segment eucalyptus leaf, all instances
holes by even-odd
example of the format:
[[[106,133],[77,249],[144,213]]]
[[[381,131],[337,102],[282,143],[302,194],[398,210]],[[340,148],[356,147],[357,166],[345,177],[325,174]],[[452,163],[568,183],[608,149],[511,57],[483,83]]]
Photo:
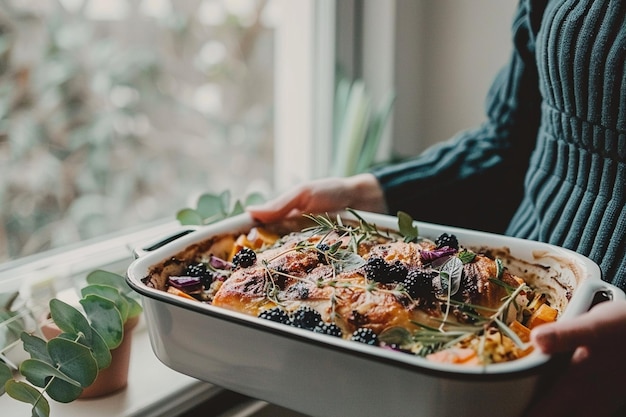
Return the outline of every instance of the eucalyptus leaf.
[[[50,407],[46,398],[42,395],[40,391],[24,382],[11,380],[6,383],[5,388],[8,395],[19,401],[33,405],[32,414],[33,417],[49,417],[50,413]]]
[[[126,283],[124,277],[118,274],[109,271],[101,270],[94,270],[89,273],[86,277],[86,282],[91,285],[93,284],[102,285],[106,285],[117,288],[120,292],[125,293],[130,291],[130,287]]]
[[[79,335],[78,340],[76,335],[68,333],[61,333],[56,337],[79,343],[89,348],[100,370],[110,366],[112,358],[111,353],[106,343],[100,334],[91,327],[91,333],[88,335]]]
[[[141,304],[136,300],[135,294],[127,284],[124,277],[118,274],[112,272],[101,270],[95,270],[88,274],[86,280],[90,284],[98,284],[111,286],[116,288],[120,291],[121,295],[128,305],[128,312],[127,317],[137,317],[143,310]]]
[[[142,313],[143,309],[142,305],[134,298],[125,294],[121,294],[126,300],[129,306],[128,317],[129,318],[136,317],[140,315]]]
[[[106,342],[100,334],[96,330],[92,328],[89,344],[90,349],[99,369],[103,369],[109,367],[112,361],[112,356],[111,352],[108,347]]]
[[[0,396],[2,396],[5,392],[4,386],[7,381],[12,380],[12,371],[4,362],[0,362]]]
[[[224,216],[225,215],[229,212],[229,208],[231,205],[231,193],[229,189],[226,189],[220,193],[219,197],[221,201],[221,212]]]
[[[130,307],[127,301],[117,288],[108,285],[92,284],[81,289],[81,296],[84,298],[90,295],[97,295],[112,301],[120,312],[123,322],[126,322],[129,312]]]
[[[261,193],[249,193],[245,198],[244,202],[245,206],[254,205],[260,204],[265,202],[265,199]]]
[[[88,334],[92,331],[89,323],[82,313],[75,308],[68,304],[58,299],[52,299],[49,303],[51,317],[60,330],[66,332],[76,334]]]
[[[181,225],[203,225],[203,218],[195,209],[186,208],[177,212],[176,218]]]
[[[197,203],[196,213],[203,219],[213,219],[218,220],[225,217],[228,209],[230,194],[215,195],[206,193],[200,196]]]
[[[38,387],[44,388],[52,377],[61,379],[75,386],[81,386],[81,383],[67,375],[55,366],[37,359],[30,358],[23,361],[20,365],[20,372],[29,382]]]
[[[49,385],[46,389],[46,393],[53,399],[58,402],[64,403],[68,403],[73,401],[79,398],[83,391],[82,387],[73,385],[61,379],[56,378],[51,381]]]
[[[21,336],[21,339],[23,343],[23,347],[26,352],[30,354],[31,358],[38,359],[51,364],[53,363],[52,359],[51,359],[47,350],[47,345],[46,341],[36,336],[23,332]]]
[[[123,323],[121,315],[113,302],[107,299],[97,295],[92,294],[80,300],[80,302],[84,309],[91,323],[91,325],[103,338],[109,349],[113,349],[119,346],[123,338]]]
[[[244,207],[242,203],[238,200],[237,200],[234,205],[233,209],[228,213],[228,216],[234,216],[240,214],[244,212]]]
[[[74,385],[73,381],[77,381],[81,387],[87,387],[93,383],[98,373],[98,366],[89,348],[81,344],[62,338],[54,338],[48,342],[48,349],[50,356],[57,365],[60,371],[72,379],[60,378]]]

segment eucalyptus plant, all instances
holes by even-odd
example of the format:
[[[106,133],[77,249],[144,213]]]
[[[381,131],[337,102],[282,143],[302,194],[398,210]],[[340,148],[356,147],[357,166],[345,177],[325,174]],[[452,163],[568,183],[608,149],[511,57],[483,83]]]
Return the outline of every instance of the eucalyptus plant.
[[[16,400],[32,404],[33,417],[48,417],[50,413],[50,406],[46,396],[61,403],[69,403],[78,398],[84,389],[93,384],[100,370],[109,367],[112,359],[111,351],[120,345],[124,337],[124,325],[130,319],[138,316],[143,310],[122,276],[108,271],[96,270],[86,276],[87,285],[81,289],[80,309],[58,299],[49,300],[50,318],[62,333],[48,341],[27,332],[21,334],[24,350],[31,355],[19,365],[19,373],[24,377],[25,381],[14,379],[11,369],[5,363],[0,363],[0,395],[5,393]]]
[[[231,203],[231,193],[228,189],[218,194],[208,193],[204,193],[198,197],[195,208],[183,208],[176,213],[176,218],[181,225],[206,225],[243,213],[246,206],[263,202],[265,198],[259,193],[253,193],[246,195],[243,201],[238,199]]]

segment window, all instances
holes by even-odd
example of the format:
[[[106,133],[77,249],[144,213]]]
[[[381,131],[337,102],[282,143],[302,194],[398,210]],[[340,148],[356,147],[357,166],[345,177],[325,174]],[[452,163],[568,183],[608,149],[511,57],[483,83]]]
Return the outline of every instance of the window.
[[[3,3],[0,12],[0,260],[13,259],[136,226],[174,218],[176,211],[192,203],[199,193],[230,190],[235,198],[253,190],[268,193],[274,188],[275,38],[281,15],[279,1],[255,0],[199,0],[182,2],[170,0],[23,0]]]

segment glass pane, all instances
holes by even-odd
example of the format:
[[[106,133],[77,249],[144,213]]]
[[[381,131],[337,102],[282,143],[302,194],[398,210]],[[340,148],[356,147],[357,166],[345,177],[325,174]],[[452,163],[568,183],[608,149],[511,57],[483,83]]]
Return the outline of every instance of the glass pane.
[[[231,191],[233,201],[253,191],[266,192],[272,188],[274,73],[273,69],[275,20],[271,2],[260,0],[31,0],[0,3],[0,262],[161,219],[175,220],[177,210],[193,205],[198,194]]]

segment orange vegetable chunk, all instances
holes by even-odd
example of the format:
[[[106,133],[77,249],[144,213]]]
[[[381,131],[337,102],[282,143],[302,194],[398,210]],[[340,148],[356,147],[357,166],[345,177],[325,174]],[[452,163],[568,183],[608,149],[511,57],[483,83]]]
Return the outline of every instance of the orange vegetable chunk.
[[[258,249],[265,245],[270,245],[276,242],[280,237],[276,234],[271,232],[264,228],[260,227],[253,227],[249,232],[247,236],[247,240],[252,244],[252,249]]]
[[[465,348],[449,348],[427,355],[426,358],[434,362],[457,364],[468,365],[475,365],[479,363],[478,358],[476,353],[473,349]]]
[[[170,286],[167,290],[167,292],[181,297],[196,301],[196,299],[190,295],[172,286]]]
[[[527,343],[530,341],[530,329],[518,321],[516,320],[509,325],[509,327],[513,332],[517,334],[522,342]]]
[[[542,304],[533,312],[528,320],[527,324],[528,328],[532,329],[537,326],[543,324],[551,322],[556,321],[558,315],[558,311],[554,308],[546,304]]]

